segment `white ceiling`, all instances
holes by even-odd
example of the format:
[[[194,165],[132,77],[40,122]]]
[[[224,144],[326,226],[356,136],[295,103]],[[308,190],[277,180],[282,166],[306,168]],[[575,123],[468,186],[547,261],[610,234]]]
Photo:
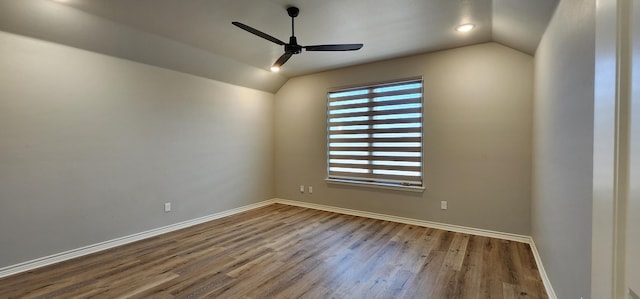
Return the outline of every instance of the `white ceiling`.
[[[262,90],[274,92],[290,77],[353,65],[493,41],[533,55],[558,0],[309,0],[66,0],[64,4],[47,0],[0,1],[0,30],[31,36],[98,52]],[[278,75],[268,72],[269,67],[283,52],[283,48],[233,26],[231,21],[239,21],[285,41],[290,37],[290,19],[285,10],[290,5],[300,7],[300,14],[296,21],[296,35],[300,44],[364,43],[363,49],[351,52],[304,52],[291,58]],[[477,25],[472,32],[465,34],[454,31],[455,25],[469,22]]]

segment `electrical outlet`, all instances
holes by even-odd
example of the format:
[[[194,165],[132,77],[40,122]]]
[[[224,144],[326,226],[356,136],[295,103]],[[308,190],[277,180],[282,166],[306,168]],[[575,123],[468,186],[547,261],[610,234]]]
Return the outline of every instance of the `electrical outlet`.
[[[304,193],[305,189],[304,185],[300,185],[300,190],[299,188],[300,192],[300,193]]]
[[[443,210],[447,210],[447,201],[441,201],[441,209]]]
[[[313,187],[312,186],[308,186],[308,193],[311,193],[309,194],[313,193]]]
[[[171,210],[171,204],[172,203],[168,202],[164,204],[164,211],[166,212],[170,212]]]

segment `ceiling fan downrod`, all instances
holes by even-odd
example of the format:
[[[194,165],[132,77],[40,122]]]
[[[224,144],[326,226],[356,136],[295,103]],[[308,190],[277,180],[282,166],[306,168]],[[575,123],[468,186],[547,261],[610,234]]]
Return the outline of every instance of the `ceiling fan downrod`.
[[[294,25],[294,18],[296,18],[299,14],[299,9],[296,7],[295,7],[292,6],[287,8],[288,15],[291,17],[291,26],[292,36],[295,36]]]

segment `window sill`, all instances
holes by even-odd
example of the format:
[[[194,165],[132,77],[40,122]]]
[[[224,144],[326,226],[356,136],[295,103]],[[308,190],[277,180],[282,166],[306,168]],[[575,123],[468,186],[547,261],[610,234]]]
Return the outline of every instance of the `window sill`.
[[[383,189],[403,191],[414,192],[423,192],[427,189],[425,187],[409,186],[403,186],[388,184],[379,183],[363,182],[353,181],[349,180],[333,179],[328,179],[328,177],[325,181],[330,184],[344,185],[353,186],[365,187]]]

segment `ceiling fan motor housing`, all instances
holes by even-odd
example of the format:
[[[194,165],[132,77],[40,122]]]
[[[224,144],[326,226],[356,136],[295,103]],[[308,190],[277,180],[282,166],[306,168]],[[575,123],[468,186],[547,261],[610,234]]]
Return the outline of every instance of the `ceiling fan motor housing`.
[[[298,45],[297,43],[297,39],[295,36],[291,36],[288,44],[285,45],[285,52],[288,53],[294,54],[298,54],[302,52],[302,46]]]

